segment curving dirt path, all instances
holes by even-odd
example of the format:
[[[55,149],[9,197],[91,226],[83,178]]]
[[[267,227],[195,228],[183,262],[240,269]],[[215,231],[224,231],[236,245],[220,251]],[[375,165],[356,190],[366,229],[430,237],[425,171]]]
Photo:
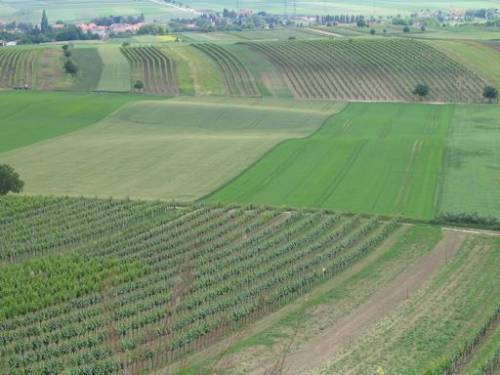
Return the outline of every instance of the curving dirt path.
[[[359,307],[348,316],[338,320],[334,325],[325,330],[323,334],[308,343],[299,351],[289,354],[282,363],[279,369],[273,369],[273,373],[287,374],[303,374],[320,366],[331,359],[342,346],[347,344],[357,337],[374,322],[383,317],[411,294],[416,291],[439,270],[441,266],[454,256],[467,236],[467,233],[448,230],[444,230],[442,239],[431,252],[422,258],[405,272],[397,277],[381,290],[374,295],[364,304]],[[255,374],[266,374],[270,370],[260,369]]]

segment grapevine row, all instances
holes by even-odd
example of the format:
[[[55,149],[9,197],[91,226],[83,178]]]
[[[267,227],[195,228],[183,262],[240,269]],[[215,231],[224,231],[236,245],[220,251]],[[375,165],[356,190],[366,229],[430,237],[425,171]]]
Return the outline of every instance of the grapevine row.
[[[125,47],[120,50],[128,60],[132,70],[132,87],[137,79],[144,82],[144,90],[147,92],[174,95],[178,93],[175,64],[173,60],[156,47]]]
[[[478,102],[482,97],[482,89],[486,82],[474,73],[426,43],[406,40],[331,40],[264,42],[250,42],[244,43],[259,52],[273,63],[282,71],[290,89],[297,97],[318,99],[359,100],[415,100],[413,90],[418,83],[426,83],[430,88],[429,99],[439,101]]]
[[[260,96],[260,93],[257,87],[254,79],[252,75],[240,60],[232,53],[223,47],[213,43],[201,43],[192,45],[206,54],[215,61],[222,72],[229,95],[234,96]]]

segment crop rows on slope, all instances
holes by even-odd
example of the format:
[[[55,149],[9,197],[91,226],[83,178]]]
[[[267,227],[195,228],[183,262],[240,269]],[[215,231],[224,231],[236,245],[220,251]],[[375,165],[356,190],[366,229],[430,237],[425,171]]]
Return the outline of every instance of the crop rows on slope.
[[[128,60],[131,66],[132,72],[132,76],[136,77],[144,82],[144,89],[146,92],[166,94],[177,94],[178,90],[176,78],[175,62],[156,47],[123,47],[122,52]],[[132,85],[136,82],[133,80]]]
[[[197,48],[214,60],[222,72],[229,95],[234,96],[261,96],[253,77],[249,71],[239,59],[232,53],[223,47],[212,43],[201,43],[192,45]]]
[[[137,202],[126,200],[98,200],[83,198],[62,198],[42,200],[31,209],[27,211],[22,211],[0,218],[0,235],[2,239],[0,243],[0,261],[18,262],[32,257],[58,253],[86,242],[93,241],[120,231],[124,227],[143,221],[157,210],[164,212],[170,206],[152,202]],[[24,204],[31,204],[27,200]]]
[[[418,83],[426,83],[430,88],[429,99],[439,101],[475,102],[482,100],[482,92],[485,82],[474,73],[427,44],[412,40],[387,40],[328,40],[273,42],[252,42],[247,44],[263,54],[282,70],[290,88],[298,98],[308,98],[351,100],[415,100],[413,90]]]
[[[18,48],[0,48],[0,87],[16,88],[26,86],[30,88],[33,86],[35,78],[35,65],[38,51],[34,49]]]
[[[59,372],[64,369],[72,373],[118,372],[124,369],[134,373],[169,364],[188,352],[211,344],[221,336],[241,327],[284,304],[351,264],[378,245],[394,231],[397,222],[383,222],[375,218],[347,217],[319,212],[286,212],[262,208],[243,208],[224,206],[200,206],[183,209],[183,214],[173,219],[165,215],[172,210],[151,209],[147,223],[141,220],[121,221],[123,228],[120,234],[104,237],[100,234],[91,242],[74,244],[74,252],[95,259],[117,259],[123,264],[143,264],[151,271],[131,281],[117,285],[103,285],[100,291],[30,313],[10,318],[0,324],[0,367],[6,372]],[[82,209],[77,200],[74,205],[67,201],[45,214],[38,208],[2,222],[0,228],[9,228],[28,219],[30,215],[51,219],[32,223],[36,232],[48,234],[61,225],[61,220],[55,218],[56,212],[61,213],[76,231],[82,225],[84,232],[95,221],[95,232],[100,232],[103,223],[99,212],[80,214]],[[14,235],[9,239],[29,246],[30,241],[21,230],[17,241]]]

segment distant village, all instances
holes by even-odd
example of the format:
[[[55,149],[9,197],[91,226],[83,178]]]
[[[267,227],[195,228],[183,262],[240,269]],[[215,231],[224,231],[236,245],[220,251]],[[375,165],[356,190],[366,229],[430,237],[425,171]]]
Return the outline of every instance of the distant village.
[[[225,9],[220,12],[209,10],[192,11],[194,17],[174,19],[170,21],[168,25],[147,22],[144,15],[134,16],[109,16],[96,18],[86,22],[75,24],[58,21],[54,24],[49,24],[48,17],[44,10],[40,24],[18,23],[14,22],[4,23],[0,20],[0,47],[7,47],[19,44],[34,44],[57,41],[104,39],[139,34],[161,35],[169,32],[198,31],[233,31],[257,29],[268,29],[283,26],[300,26],[322,25],[332,26],[340,24],[356,24],[364,26],[375,23],[391,23],[401,25],[424,25],[430,22],[442,26],[464,23],[482,23],[499,26],[500,9],[490,9],[438,11],[422,10],[408,16],[374,17],[366,17],[362,15],[348,15],[344,14],[332,15],[328,14],[315,16],[294,14],[277,15],[264,12],[255,12],[246,9],[234,10]]]
[[[108,26],[106,25],[99,25],[93,22],[83,23],[77,25],[80,30],[91,33],[97,35],[102,39],[108,38],[112,35],[121,34],[125,33],[136,34],[145,23],[130,24],[126,23],[114,23]]]

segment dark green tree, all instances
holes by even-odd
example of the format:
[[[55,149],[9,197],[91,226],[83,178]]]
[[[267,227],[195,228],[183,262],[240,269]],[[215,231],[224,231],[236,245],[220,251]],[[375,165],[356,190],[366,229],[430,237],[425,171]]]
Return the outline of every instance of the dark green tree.
[[[44,8],[42,15],[41,21],[40,28],[42,34],[47,34],[50,30],[49,22],[46,13],[45,9]]]
[[[140,91],[144,89],[144,83],[142,81],[138,80],[134,83],[134,89]]]
[[[367,26],[366,21],[362,18],[361,18],[356,22],[358,28],[359,27],[365,27]]]
[[[376,30],[375,29],[371,29],[370,32],[371,35],[375,35],[376,34]]]
[[[64,67],[66,73],[71,74],[76,74],[78,71],[78,66],[70,59],[69,59],[65,62]]]
[[[413,92],[413,93],[421,98],[422,98],[426,97],[429,93],[430,90],[428,85],[420,83],[421,84],[417,84]]]
[[[24,186],[24,182],[20,178],[19,174],[15,172],[14,168],[9,165],[5,164],[0,164],[0,196],[8,194],[10,192],[18,193],[21,192]]]
[[[410,27],[409,26],[405,26],[403,29],[404,34],[405,33],[409,33],[410,31]]]
[[[495,100],[496,101],[498,101],[498,91],[495,87],[491,86],[486,86],[483,91],[483,96],[484,98],[489,100],[490,104],[491,103]]]

